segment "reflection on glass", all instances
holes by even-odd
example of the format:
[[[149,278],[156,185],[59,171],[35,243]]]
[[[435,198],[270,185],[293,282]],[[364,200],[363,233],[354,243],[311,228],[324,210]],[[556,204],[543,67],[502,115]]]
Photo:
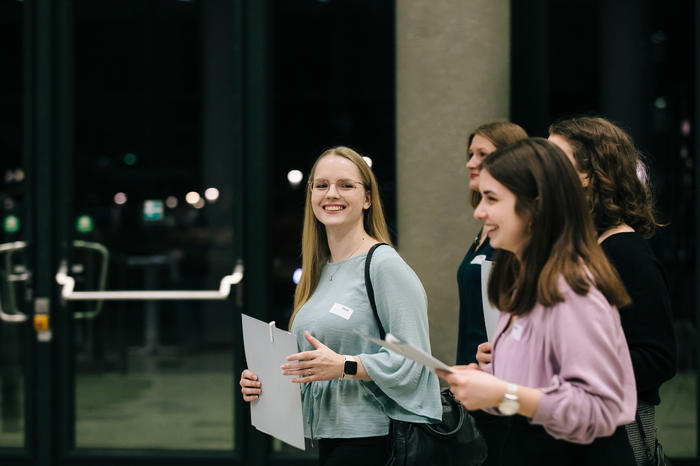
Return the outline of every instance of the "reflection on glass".
[[[137,0],[75,0],[75,16],[75,212],[95,219],[92,231],[75,231],[75,239],[102,245],[110,252],[106,283],[99,282],[100,258],[93,252],[77,248],[72,249],[76,290],[217,290],[222,277],[230,273],[237,259],[233,254],[233,168],[229,120],[235,108],[209,109],[220,96],[214,92],[230,92],[233,45],[217,35],[216,52],[203,45],[218,29],[211,24],[224,21],[230,29],[231,14],[229,2],[165,2]],[[234,449],[233,302],[227,301],[105,301],[99,313],[91,312],[95,303],[70,303],[73,314],[72,345],[75,374],[75,443],[78,448],[229,450]],[[196,192],[215,185],[222,192],[215,203],[207,203]],[[192,191],[185,202],[178,202],[174,194]]]
[[[188,203],[192,205],[194,205],[198,202],[199,202],[201,198],[200,196],[197,192],[191,191],[186,194],[185,198]]]
[[[211,202],[215,202],[219,197],[220,193],[218,189],[213,187],[212,187],[205,189],[205,197],[207,200]]]
[[[656,421],[658,429],[658,438],[663,447],[666,454],[673,458],[693,458],[697,456],[696,423],[697,402],[696,398],[697,388],[697,377],[695,371],[683,371],[662,386],[660,392],[661,403],[656,410]]]
[[[24,218],[25,174],[22,164],[22,154],[23,114],[22,110],[23,80],[23,39],[23,4],[19,2],[0,2],[0,41],[3,45],[3,65],[0,78],[0,220],[2,227],[0,231],[0,245],[24,240]],[[22,356],[27,350],[28,343],[23,337],[27,323],[0,319],[0,447],[23,447],[25,443],[25,404],[25,371]],[[26,278],[23,255],[4,252],[0,254],[0,304],[4,313],[17,315],[18,310],[25,309],[24,288]]]

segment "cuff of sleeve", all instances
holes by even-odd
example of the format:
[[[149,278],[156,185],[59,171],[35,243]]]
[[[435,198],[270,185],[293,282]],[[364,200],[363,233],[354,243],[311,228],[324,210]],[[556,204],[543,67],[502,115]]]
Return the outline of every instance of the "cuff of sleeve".
[[[540,425],[549,424],[554,415],[554,411],[557,404],[556,396],[549,394],[544,390],[541,391],[543,392],[536,410],[532,418],[531,422]]]

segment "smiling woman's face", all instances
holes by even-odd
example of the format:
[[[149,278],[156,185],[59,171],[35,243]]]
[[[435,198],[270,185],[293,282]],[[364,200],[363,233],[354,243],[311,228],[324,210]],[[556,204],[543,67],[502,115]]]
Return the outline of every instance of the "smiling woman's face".
[[[484,170],[481,172],[480,191],[483,197],[473,213],[475,218],[483,223],[492,247],[509,251],[519,256],[530,238],[528,222],[516,212],[516,205],[517,199],[514,193],[492,177],[488,171]]]
[[[476,134],[473,137],[467,153],[467,160],[466,167],[469,172],[469,188],[474,191],[479,191],[479,176],[481,164],[485,157],[495,151],[496,147],[490,140],[483,136]]]
[[[312,182],[312,207],[315,217],[328,228],[339,226],[347,227],[362,224],[365,210],[370,207],[370,197],[363,185],[360,171],[356,165],[347,158],[333,154],[329,154],[321,159],[316,166]]]

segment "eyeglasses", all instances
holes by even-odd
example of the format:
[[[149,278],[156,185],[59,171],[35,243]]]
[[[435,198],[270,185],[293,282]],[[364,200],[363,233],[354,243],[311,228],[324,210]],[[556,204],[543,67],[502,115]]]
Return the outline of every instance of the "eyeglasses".
[[[348,193],[353,192],[358,186],[363,186],[362,182],[352,180],[348,179],[339,179],[334,183],[330,183],[329,180],[321,179],[314,179],[309,184],[312,190],[320,193],[322,192],[324,193],[328,191],[331,184],[334,184],[337,192]]]

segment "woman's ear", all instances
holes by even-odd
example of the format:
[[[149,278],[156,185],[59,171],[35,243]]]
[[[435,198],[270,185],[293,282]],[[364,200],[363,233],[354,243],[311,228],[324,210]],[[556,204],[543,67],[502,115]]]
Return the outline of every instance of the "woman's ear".
[[[371,193],[370,191],[366,191],[365,196],[365,201],[363,206],[363,210],[368,210],[371,205]]]

